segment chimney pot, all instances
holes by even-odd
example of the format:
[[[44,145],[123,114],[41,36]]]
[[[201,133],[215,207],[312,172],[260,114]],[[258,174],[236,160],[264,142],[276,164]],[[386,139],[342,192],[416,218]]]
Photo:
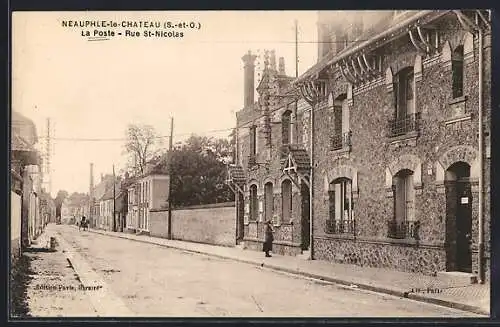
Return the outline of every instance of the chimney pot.
[[[285,68],[285,62],[284,57],[280,57],[279,60],[279,74],[282,75],[286,75]]]
[[[253,105],[254,101],[255,83],[254,85],[255,73],[255,61],[257,56],[252,54],[250,50],[242,57],[244,64],[244,107],[247,107]]]

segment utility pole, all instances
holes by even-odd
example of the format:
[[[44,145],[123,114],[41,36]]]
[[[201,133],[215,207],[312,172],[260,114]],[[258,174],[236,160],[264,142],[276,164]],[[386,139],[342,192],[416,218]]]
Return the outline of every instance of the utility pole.
[[[167,225],[168,235],[168,239],[172,239],[172,209],[171,198],[172,190],[171,192],[172,186],[172,161],[173,139],[173,130],[174,124],[173,117],[171,117],[170,132],[169,145],[168,158],[167,156],[168,164],[169,183],[168,198],[168,221]]]
[[[113,163],[113,215],[112,219],[113,223],[112,229],[115,233],[116,231],[116,192],[116,184],[115,167]]]
[[[295,72],[295,76],[297,79],[298,75],[298,22],[299,21],[295,20],[295,65],[296,63]]]

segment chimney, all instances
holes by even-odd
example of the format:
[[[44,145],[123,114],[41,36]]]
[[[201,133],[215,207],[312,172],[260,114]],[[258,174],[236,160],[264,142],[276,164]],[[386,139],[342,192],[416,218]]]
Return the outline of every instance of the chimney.
[[[279,75],[286,75],[285,68],[285,62],[284,57],[280,57],[279,60]]]
[[[244,107],[248,107],[254,103],[254,97],[255,87],[254,83],[255,71],[255,61],[258,56],[251,54],[251,52],[249,49],[248,53],[243,56],[242,59],[244,63]]]
[[[274,71],[276,71],[276,59],[275,50],[272,50],[271,52],[270,61],[271,69]]]

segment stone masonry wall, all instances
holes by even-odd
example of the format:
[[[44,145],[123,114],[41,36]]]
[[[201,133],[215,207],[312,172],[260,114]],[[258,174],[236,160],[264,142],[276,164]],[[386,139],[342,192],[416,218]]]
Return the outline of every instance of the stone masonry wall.
[[[348,158],[336,158],[329,150],[329,126],[330,112],[327,108],[319,109],[315,115],[316,132],[315,136],[316,152],[314,219],[315,251],[317,258],[337,261],[352,255],[355,261],[364,265],[388,267],[402,270],[429,273],[445,269],[446,259],[445,251],[446,227],[446,198],[436,185],[436,162],[441,162],[445,153],[459,146],[470,146],[467,156],[477,156],[478,139],[477,134],[478,90],[478,50],[476,41],[473,60],[465,64],[464,93],[467,97],[466,112],[471,113],[471,117],[462,121],[446,124],[450,119],[448,112],[452,98],[452,82],[451,67],[442,64],[437,53],[434,63],[424,60],[421,80],[416,82],[416,111],[421,113],[421,129],[415,145],[395,147],[387,136],[387,123],[394,116],[393,93],[388,91],[385,84],[355,95],[350,110],[350,123],[352,147]],[[404,165],[400,158],[410,155],[420,161],[422,189],[420,194],[415,194],[415,219],[421,222],[419,245],[401,244],[394,245],[387,238],[387,222],[393,217],[393,199],[386,194],[386,167]],[[328,213],[328,203],[325,198],[324,180],[332,177],[332,172],[339,166],[348,166],[357,172],[359,195],[355,200],[356,241],[325,234],[324,228]],[[414,65],[417,53],[407,36],[385,47],[382,72],[391,67],[394,74],[405,67]],[[449,15],[438,24],[441,29],[441,48],[446,40],[457,46],[464,34],[455,17]],[[477,193],[473,193],[473,251],[477,251],[478,232]],[[346,89],[344,85],[337,83],[333,86],[334,95]],[[490,72],[490,58],[485,53],[485,71]],[[485,200],[485,218],[489,216],[489,195]],[[489,228],[489,219],[485,223],[485,230]],[[414,167],[403,167],[414,171]],[[489,185],[489,177],[484,181]],[[472,271],[478,271],[475,265]]]
[[[217,245],[234,246],[236,241],[236,211],[234,203],[228,203],[223,206],[203,208],[189,208],[173,210],[172,215],[172,235],[173,239]]]

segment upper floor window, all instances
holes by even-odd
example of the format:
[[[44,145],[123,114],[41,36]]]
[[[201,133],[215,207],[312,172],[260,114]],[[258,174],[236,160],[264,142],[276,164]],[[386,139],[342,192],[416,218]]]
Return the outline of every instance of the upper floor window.
[[[282,118],[282,143],[283,145],[287,145],[291,143],[291,135],[290,137],[291,131],[291,112],[292,111],[288,110],[283,113]]]
[[[415,87],[414,78],[413,67],[406,67],[401,70],[394,78],[394,89],[396,112],[396,118],[404,117],[409,114],[414,113],[415,109],[414,103],[415,95]]]
[[[251,161],[255,162],[256,152],[256,144],[257,140],[256,131],[256,126],[251,126],[250,129],[250,161]]]
[[[395,109],[394,114],[394,119],[389,121],[389,136],[393,137],[403,135],[412,132],[417,131],[419,126],[420,114],[415,111],[415,82],[414,78],[413,67],[406,67],[401,70],[395,75],[393,80],[394,104]]]
[[[349,113],[349,108],[347,100],[347,96],[345,93],[340,95],[334,100],[333,107],[333,114],[331,118],[333,121],[332,127],[333,131],[331,138],[331,150],[338,150],[350,145]]]
[[[464,66],[463,61],[464,53],[463,46],[458,46],[454,51],[452,55],[452,88],[453,98],[458,98],[463,96],[463,90],[464,70]]]

